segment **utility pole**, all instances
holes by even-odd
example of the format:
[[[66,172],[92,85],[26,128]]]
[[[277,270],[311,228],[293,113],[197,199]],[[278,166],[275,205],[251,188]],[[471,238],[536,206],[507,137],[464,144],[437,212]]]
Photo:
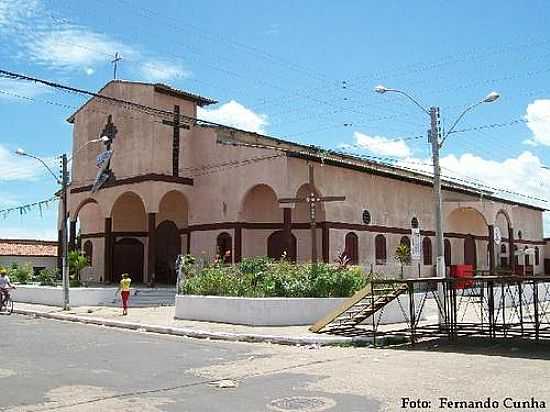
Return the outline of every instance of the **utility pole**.
[[[69,293],[69,270],[68,251],[67,222],[67,194],[68,180],[67,155],[63,154],[61,157],[61,167],[62,171],[61,182],[62,187],[61,191],[62,199],[62,248],[63,255],[62,264],[62,278],[64,302],[63,306],[64,310],[70,310]]]
[[[435,209],[436,239],[436,277],[446,277],[444,250],[444,241],[442,215],[441,173],[439,158],[440,144],[440,127],[439,123],[440,113],[438,107],[431,107],[430,110],[431,129],[429,131],[429,137],[432,147],[432,155],[434,171],[433,189]]]

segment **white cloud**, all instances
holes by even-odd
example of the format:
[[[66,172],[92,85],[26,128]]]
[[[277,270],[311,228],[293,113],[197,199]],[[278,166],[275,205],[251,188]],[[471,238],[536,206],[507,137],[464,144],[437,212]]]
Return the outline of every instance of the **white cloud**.
[[[52,240],[57,240],[57,229],[55,229],[55,220],[50,229],[45,228],[41,229],[31,226],[26,227],[18,226],[2,226],[2,238],[9,239],[29,239]]]
[[[0,144],[0,181],[18,181],[33,180],[47,173],[49,173],[40,162],[30,158],[17,155],[6,147]],[[44,160],[50,168],[55,168],[55,159],[45,158]]]
[[[34,83],[23,81],[1,78],[0,79],[0,100],[5,99],[10,99],[8,100],[16,99],[20,101],[21,99],[16,96],[20,96],[32,98],[41,94],[48,93],[50,91],[47,87]]]
[[[265,129],[268,124],[268,119],[266,115],[257,113],[232,100],[217,108],[213,109],[204,109],[199,107],[197,114],[198,118],[204,120],[222,124],[253,132],[261,133],[265,133]]]
[[[185,69],[180,65],[162,61],[148,61],[141,68],[141,72],[146,81],[154,82],[156,81],[163,82],[176,79],[190,77],[191,72]]]
[[[31,41],[27,42],[27,52],[30,59],[37,63],[48,66],[68,69],[73,68],[91,67],[100,63],[106,63],[117,52],[129,57],[137,54],[132,48],[117,41],[111,39],[106,35],[97,33],[80,28],[65,28],[65,29],[46,32],[39,36],[33,37]]]
[[[401,140],[390,139],[382,136],[369,136],[360,132],[354,132],[354,138],[358,146],[367,150],[376,155],[403,158],[411,156],[411,150],[405,142]]]
[[[550,99],[542,99],[540,100],[536,100],[527,106],[526,113],[524,117],[528,122],[527,125],[534,135],[530,140],[543,145],[550,146]]]

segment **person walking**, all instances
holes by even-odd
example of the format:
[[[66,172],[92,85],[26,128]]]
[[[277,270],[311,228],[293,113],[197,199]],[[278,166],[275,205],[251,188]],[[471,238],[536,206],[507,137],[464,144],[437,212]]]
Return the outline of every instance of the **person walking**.
[[[131,279],[127,273],[124,273],[120,282],[119,289],[120,290],[123,309],[123,316],[124,316],[128,314],[128,299],[129,299]]]

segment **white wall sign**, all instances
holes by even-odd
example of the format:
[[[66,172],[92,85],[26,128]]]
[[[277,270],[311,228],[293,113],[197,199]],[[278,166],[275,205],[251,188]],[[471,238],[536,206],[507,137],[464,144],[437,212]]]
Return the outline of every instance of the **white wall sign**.
[[[411,259],[416,260],[420,260],[421,254],[421,247],[420,228],[412,228],[411,231],[412,231],[411,242]]]

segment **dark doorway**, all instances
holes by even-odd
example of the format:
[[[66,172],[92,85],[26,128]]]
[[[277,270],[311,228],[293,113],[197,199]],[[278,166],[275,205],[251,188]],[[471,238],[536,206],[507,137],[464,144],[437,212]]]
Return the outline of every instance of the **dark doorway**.
[[[124,238],[114,243],[113,262],[113,268],[112,281],[116,283],[120,281],[122,273],[128,273],[134,282],[143,282],[144,248],[143,243],[137,239],[133,238]]]
[[[221,261],[226,264],[232,264],[232,239],[230,234],[226,232],[223,232],[217,236],[217,253]]]
[[[285,231],[278,231],[271,234],[268,239],[268,257],[278,260],[286,253],[287,260],[294,262],[296,261],[296,238],[292,233],[291,235],[290,250],[288,250],[285,240]]]
[[[472,235],[468,235],[464,241],[464,265],[471,265],[475,271],[477,266],[476,261],[477,263],[477,256],[475,239]]]
[[[346,234],[345,241],[345,249],[344,253],[350,260],[350,265],[358,265],[359,260],[358,257],[358,238],[356,234],[351,232]]]
[[[176,281],[176,275],[175,264],[178,254],[181,254],[181,239],[178,228],[174,222],[170,221],[164,221],[156,227],[155,238],[155,283],[175,285]]]

